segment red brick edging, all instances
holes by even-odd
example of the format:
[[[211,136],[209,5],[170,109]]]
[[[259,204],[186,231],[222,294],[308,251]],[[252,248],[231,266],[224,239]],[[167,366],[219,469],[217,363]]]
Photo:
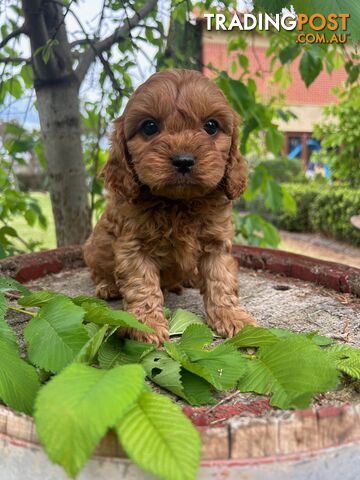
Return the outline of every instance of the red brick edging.
[[[341,292],[348,292],[360,297],[360,269],[337,263],[325,261],[283,251],[256,247],[234,245],[233,252],[240,266],[256,270],[262,270],[319,284],[331,289]],[[46,275],[50,273],[57,273],[64,269],[84,266],[81,246],[74,245],[41,252],[33,253],[10,257],[0,260],[0,274],[10,276],[21,282],[26,282]]]

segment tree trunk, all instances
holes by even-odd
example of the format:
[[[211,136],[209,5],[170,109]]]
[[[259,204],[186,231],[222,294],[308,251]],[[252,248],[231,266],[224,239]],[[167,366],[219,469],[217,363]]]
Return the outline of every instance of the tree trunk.
[[[91,232],[91,222],[86,181],[86,174],[82,156],[81,135],[81,124],[79,104],[79,81],[73,69],[73,60],[65,26],[63,6],[54,0],[22,0],[26,28],[31,44],[33,74],[45,154],[49,179],[49,186],[56,229],[57,242],[58,246],[83,243]],[[48,49],[48,59],[44,54],[44,48]]]
[[[89,235],[91,230],[91,220],[87,194],[86,179],[86,174],[82,156],[80,115],[79,110],[78,84],[76,80],[71,78],[58,84],[43,86],[36,89],[39,115],[44,144],[45,156],[47,160],[47,165],[52,206],[55,221],[57,242],[58,246],[83,243]]]

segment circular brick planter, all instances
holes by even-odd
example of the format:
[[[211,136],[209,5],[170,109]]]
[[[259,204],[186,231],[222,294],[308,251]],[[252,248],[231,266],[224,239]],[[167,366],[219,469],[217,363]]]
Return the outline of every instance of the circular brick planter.
[[[325,407],[275,414],[266,400],[261,399],[250,402],[199,408],[184,407],[184,411],[198,428],[202,438],[202,463],[198,478],[259,479],[307,478],[310,469],[313,479],[339,478],[340,469],[342,480],[357,478],[355,473],[360,467],[360,402],[349,405]],[[319,284],[338,292],[347,292],[360,297],[360,269],[279,251],[250,247],[234,246],[234,254],[240,266],[256,270],[261,270]],[[0,407],[0,480],[37,479],[46,480],[52,478],[58,480],[67,478],[60,469],[49,462],[40,447],[32,418],[15,412],[5,407]],[[13,257],[0,261],[0,275],[8,275],[25,282],[53,273],[84,267],[80,247],[74,246],[43,252]],[[97,447],[95,455],[78,478],[86,480],[120,478],[129,479],[147,479],[152,478],[141,472],[127,460],[111,431]]]

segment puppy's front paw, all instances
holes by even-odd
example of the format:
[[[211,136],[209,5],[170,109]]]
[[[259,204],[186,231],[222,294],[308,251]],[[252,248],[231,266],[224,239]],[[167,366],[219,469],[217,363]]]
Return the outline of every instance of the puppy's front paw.
[[[122,336],[126,335],[133,339],[137,341],[149,343],[154,344],[157,346],[161,346],[165,341],[169,340],[169,335],[168,322],[162,314],[153,314],[151,315],[147,315],[141,316],[137,315],[138,320],[143,323],[152,328],[155,331],[151,333],[144,332],[130,328],[126,329],[120,329],[118,333]]]
[[[229,308],[223,307],[217,307],[208,312],[208,318],[207,322],[211,328],[217,332],[221,336],[226,338],[228,337],[232,337],[236,334],[246,325],[256,325],[256,319],[248,312],[240,307]]]
[[[96,285],[96,295],[100,298],[106,300],[114,299],[119,297],[120,299],[121,295],[118,288],[115,283],[108,283],[107,281],[103,280]]]

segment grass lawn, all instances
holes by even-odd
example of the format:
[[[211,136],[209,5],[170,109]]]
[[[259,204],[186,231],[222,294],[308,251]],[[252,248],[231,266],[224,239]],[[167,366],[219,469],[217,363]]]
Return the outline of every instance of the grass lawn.
[[[38,250],[51,249],[56,247],[56,240],[55,229],[50,199],[50,195],[45,192],[32,192],[31,197],[37,200],[42,211],[48,222],[48,226],[46,230],[44,230],[36,223],[34,227],[30,227],[22,216],[15,216],[10,223],[11,226],[16,229],[20,237],[27,241],[27,242],[31,240],[42,243],[35,249]],[[19,247],[23,247],[19,242]]]

